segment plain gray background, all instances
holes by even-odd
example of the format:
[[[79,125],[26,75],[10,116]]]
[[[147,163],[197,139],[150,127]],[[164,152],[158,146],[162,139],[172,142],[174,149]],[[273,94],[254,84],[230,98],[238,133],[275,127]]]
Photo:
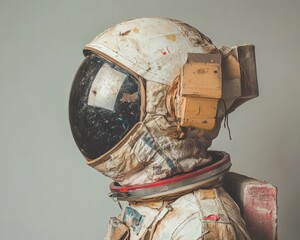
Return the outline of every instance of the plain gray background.
[[[108,219],[119,211],[117,204],[110,200],[107,195],[109,180],[86,165],[72,138],[68,121],[68,96],[73,77],[83,58],[81,48],[99,33],[122,21],[139,17],[154,16],[169,17],[182,20],[196,27],[211,38],[217,47],[250,43],[256,45],[256,52],[260,97],[245,104],[232,114],[229,119],[233,140],[229,141],[226,129],[222,130],[211,149],[224,150],[230,153],[233,163],[232,170],[237,172],[268,181],[279,187],[279,239],[299,239],[299,200],[300,194],[299,179],[300,161],[299,101],[300,85],[299,77],[300,35],[299,31],[300,15],[300,1],[256,0],[247,1],[239,0],[216,1],[212,0],[184,1],[165,0],[139,1],[61,0],[57,1],[29,0],[0,0],[0,151],[0,240],[37,239],[48,240],[62,240],[103,239],[107,228]]]

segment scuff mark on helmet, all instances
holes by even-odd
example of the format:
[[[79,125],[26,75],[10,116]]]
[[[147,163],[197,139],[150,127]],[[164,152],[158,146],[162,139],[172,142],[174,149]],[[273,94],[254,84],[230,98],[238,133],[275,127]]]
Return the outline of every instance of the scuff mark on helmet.
[[[120,32],[120,36],[126,36],[127,35],[132,31],[130,30],[124,32],[122,32],[124,33]]]

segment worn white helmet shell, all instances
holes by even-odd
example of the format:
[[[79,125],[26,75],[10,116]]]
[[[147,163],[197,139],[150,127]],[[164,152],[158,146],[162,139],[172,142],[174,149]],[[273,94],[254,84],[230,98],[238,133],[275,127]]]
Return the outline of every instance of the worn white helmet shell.
[[[176,77],[180,75],[181,69],[187,59],[187,53],[205,53],[218,51],[209,38],[208,38],[193,27],[180,21],[176,20],[160,18],[141,18],[123,22],[107,30],[99,35],[90,43],[84,49],[85,54],[88,51],[99,52],[125,66],[146,80],[164,84],[170,85]]]

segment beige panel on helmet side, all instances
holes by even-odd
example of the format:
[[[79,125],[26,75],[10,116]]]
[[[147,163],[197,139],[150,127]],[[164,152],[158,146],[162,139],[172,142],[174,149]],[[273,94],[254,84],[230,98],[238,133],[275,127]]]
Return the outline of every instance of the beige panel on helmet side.
[[[197,54],[193,53],[188,55],[189,56],[188,61],[183,67],[180,82],[179,102],[177,116],[180,120],[180,125],[186,127],[193,127],[203,129],[213,129],[215,125],[219,99],[222,98],[222,82],[221,59],[221,54]]]
[[[183,67],[183,72],[181,82],[181,92],[183,96],[191,95],[199,97],[208,98],[221,98],[222,94],[221,67],[221,55],[217,54],[206,54],[209,55],[219,55],[218,62],[214,63],[200,62],[194,61],[196,62],[190,62],[186,63]],[[203,56],[203,53],[198,55]]]
[[[219,99],[208,98],[186,97],[182,97],[181,102],[181,114],[180,118],[181,120],[180,125],[184,127],[194,127],[204,129],[212,129],[215,125],[216,119],[215,119],[217,107]]]

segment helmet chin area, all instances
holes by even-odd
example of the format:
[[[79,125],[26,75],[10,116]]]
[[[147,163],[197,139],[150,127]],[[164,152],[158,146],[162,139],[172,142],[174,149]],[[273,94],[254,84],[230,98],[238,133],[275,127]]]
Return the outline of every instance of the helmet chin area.
[[[104,154],[114,147],[140,120],[141,114],[141,104],[140,85],[137,79],[129,73],[115,65],[92,53],[84,59],[75,76],[70,93],[69,106],[69,117],[72,133],[78,147],[87,160],[92,160]]]
[[[178,197],[178,196],[192,191],[199,188],[205,188],[210,187],[217,184],[221,181],[223,177],[229,170],[231,166],[230,155],[224,152],[211,151],[210,153],[213,158],[213,162],[207,166],[196,169],[190,172],[181,174],[168,178],[157,181],[152,183],[133,185],[121,186],[116,182],[111,183],[110,186],[111,193],[108,195],[112,198],[122,201],[148,201],[162,199],[170,199]]]

